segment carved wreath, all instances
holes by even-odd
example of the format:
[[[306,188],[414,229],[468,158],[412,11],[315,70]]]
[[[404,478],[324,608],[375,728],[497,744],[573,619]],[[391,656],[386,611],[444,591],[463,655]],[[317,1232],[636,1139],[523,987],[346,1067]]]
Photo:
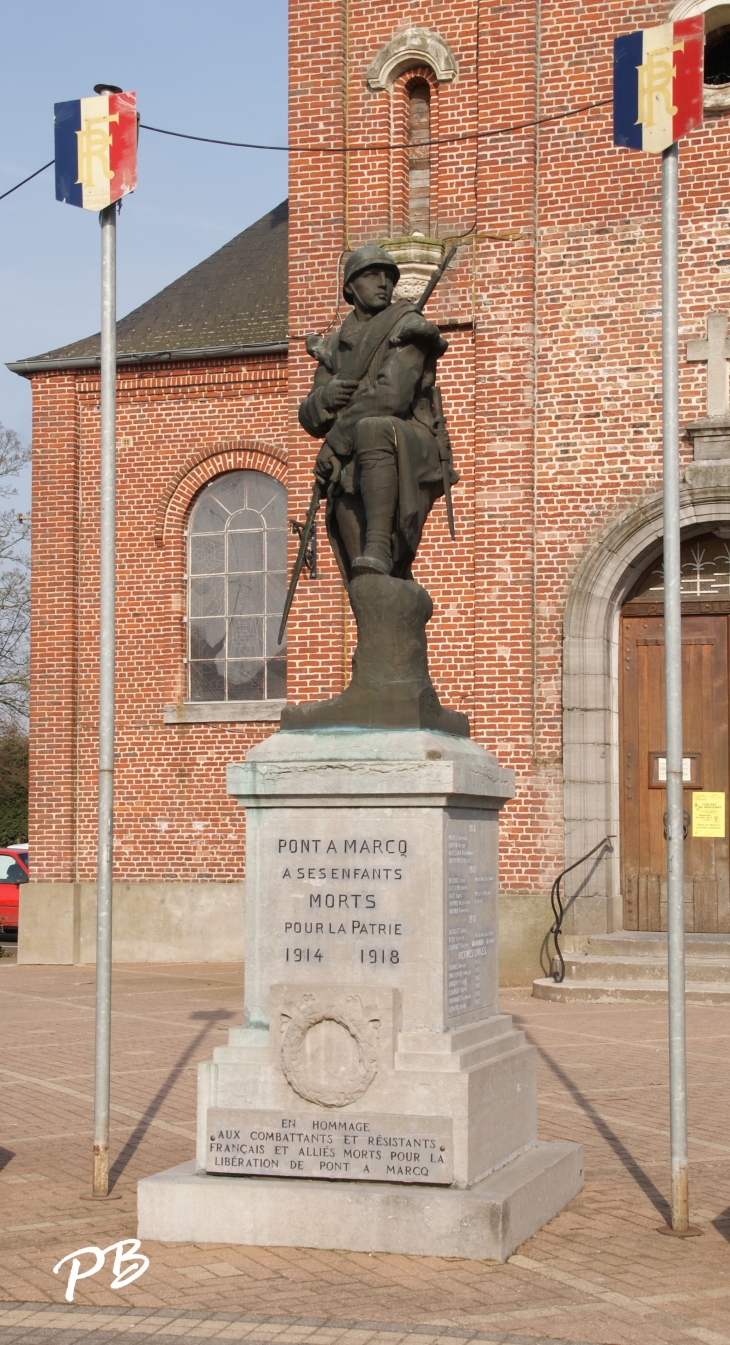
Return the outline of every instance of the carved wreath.
[[[378,1067],[377,1045],[380,1022],[378,1017],[368,1017],[364,1010],[359,996],[346,996],[343,1005],[320,999],[311,994],[305,994],[298,1009],[291,1014],[281,1013],[282,1038],[281,1051],[282,1069],[289,1084],[299,1096],[313,1103],[326,1106],[344,1106],[362,1096],[376,1075]],[[335,1022],[347,1031],[357,1047],[357,1064],[344,1076],[338,1072],[338,1076],[323,1084],[312,1078],[308,1067],[304,1046],[307,1034],[314,1026],[326,1021]]]

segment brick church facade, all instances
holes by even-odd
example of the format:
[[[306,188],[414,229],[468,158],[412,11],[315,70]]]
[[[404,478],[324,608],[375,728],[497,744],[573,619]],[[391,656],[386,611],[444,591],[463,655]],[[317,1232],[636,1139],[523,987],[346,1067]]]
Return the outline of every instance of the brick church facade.
[[[704,11],[708,35],[704,122],[680,148],[680,398],[688,721],[685,738],[700,788],[727,792],[730,434],[725,357],[729,292],[730,7],[700,4],[488,4],[486,0],[293,0],[290,9],[290,199],[119,324],[118,607],[115,838],[115,956],[120,960],[231,959],[241,955],[245,817],[225,792],[225,766],[276,729],[282,704],[334,696],[345,687],[357,633],[320,523],[316,579],[302,578],[290,620],[285,667],[270,634],[281,605],[286,522],[306,514],[316,445],[297,425],[297,407],[314,374],[304,337],[333,327],[346,311],[339,294],[343,257],[365,242],[384,242],[402,267],[401,292],[414,297],[452,242],[458,256],[426,309],[451,344],[438,369],[460,481],[454,492],[458,540],[450,542],[443,502],[431,514],[414,572],[434,598],[428,656],[441,702],[469,714],[472,736],[516,771],[517,795],[502,817],[500,865],[503,976],[514,983],[540,974],[553,877],[608,836],[612,842],[576,871],[565,930],[578,946],[592,932],[662,927],[662,791],[652,773],[661,754],[661,548],[660,165],[657,157],[612,148],[611,39],[620,33]],[[99,386],[97,337],[11,367],[32,380],[34,407],[31,884],[24,890],[20,956],[32,961],[93,961],[95,845]],[[688,928],[730,933],[727,841],[689,848]],[[298,543],[289,530],[288,571]]]

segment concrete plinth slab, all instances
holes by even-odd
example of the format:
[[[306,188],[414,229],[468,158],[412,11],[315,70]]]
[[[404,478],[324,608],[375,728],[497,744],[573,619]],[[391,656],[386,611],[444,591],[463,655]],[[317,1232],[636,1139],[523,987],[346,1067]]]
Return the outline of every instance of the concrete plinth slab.
[[[575,1143],[541,1143],[469,1189],[438,1188],[387,1183],[332,1182],[319,1180],[216,1176],[197,1173],[194,1160],[142,1180],[138,1186],[138,1236],[143,1240],[316,1248],[505,1261],[517,1247],[563,1209],[583,1187],[583,1148]]]

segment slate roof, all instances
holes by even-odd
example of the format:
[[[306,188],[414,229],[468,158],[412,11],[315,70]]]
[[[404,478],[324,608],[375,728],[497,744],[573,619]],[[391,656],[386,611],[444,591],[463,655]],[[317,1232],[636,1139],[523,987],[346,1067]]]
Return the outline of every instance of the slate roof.
[[[182,356],[248,346],[281,344],[287,340],[287,270],[288,204],[286,200],[227,244],[117,323],[118,359],[123,362],[173,354]],[[99,362],[100,333],[8,367],[14,372],[23,373]]]

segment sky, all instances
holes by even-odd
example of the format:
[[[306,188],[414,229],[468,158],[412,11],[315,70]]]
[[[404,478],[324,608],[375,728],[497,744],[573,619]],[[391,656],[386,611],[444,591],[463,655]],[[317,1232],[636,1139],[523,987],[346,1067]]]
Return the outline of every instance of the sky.
[[[227,139],[286,144],[287,0],[130,0],[109,9],[85,0],[38,0],[32,5],[0,0],[2,41],[0,55],[0,194],[53,158],[53,104],[93,94],[93,85],[104,81],[135,91],[142,122],[168,129]],[[124,201],[118,224],[118,317],[126,314],[223,245],[287,196],[287,155],[198,144],[142,131],[139,144],[138,189]],[[5,362],[33,356],[99,331],[100,253],[98,215],[56,202],[52,167],[0,203],[0,423],[15,429],[26,444],[31,438],[31,389],[27,380],[7,371]],[[29,505],[29,479],[20,481],[19,505]]]

